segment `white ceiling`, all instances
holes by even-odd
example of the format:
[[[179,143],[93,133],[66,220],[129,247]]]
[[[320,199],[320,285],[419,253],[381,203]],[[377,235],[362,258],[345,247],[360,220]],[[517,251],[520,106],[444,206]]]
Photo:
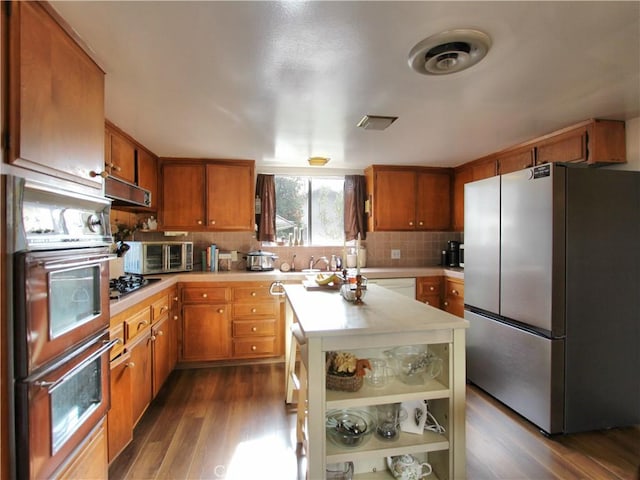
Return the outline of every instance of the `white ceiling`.
[[[640,116],[640,1],[612,2],[503,2],[289,1],[285,2],[53,1],[53,5],[94,51],[94,57],[106,72],[106,117],[160,156],[254,159],[262,172],[277,167],[305,166],[308,156],[330,156],[329,168],[360,169],[373,163],[454,166],[589,118],[626,119]],[[445,76],[423,76],[408,68],[408,54],[414,45],[428,36],[456,28],[476,28],[490,35],[493,44],[486,58],[468,70]],[[355,127],[364,114],[399,116],[398,120],[385,131],[367,131]]]

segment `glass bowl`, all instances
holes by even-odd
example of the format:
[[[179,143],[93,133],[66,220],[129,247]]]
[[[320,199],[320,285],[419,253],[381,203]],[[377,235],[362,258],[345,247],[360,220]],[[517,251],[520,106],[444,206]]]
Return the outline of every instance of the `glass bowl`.
[[[336,446],[351,448],[363,445],[368,441],[375,430],[376,423],[375,418],[369,411],[362,409],[344,409],[329,411],[326,416],[326,430],[329,438]]]

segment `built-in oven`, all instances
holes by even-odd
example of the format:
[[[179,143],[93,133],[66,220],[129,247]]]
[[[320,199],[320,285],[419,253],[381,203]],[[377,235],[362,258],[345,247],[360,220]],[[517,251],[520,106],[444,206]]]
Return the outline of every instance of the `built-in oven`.
[[[106,414],[110,406],[109,361],[109,352],[116,340],[109,341],[109,333],[99,333],[68,354],[61,357],[36,373],[16,382],[16,417],[18,421],[16,431],[18,445],[22,447],[17,449],[17,478],[43,479],[52,477]]]
[[[54,478],[73,459],[86,436],[104,417],[110,405],[109,352],[114,342],[109,342],[109,259],[115,256],[109,253],[112,240],[109,223],[110,203],[106,198],[75,193],[35,182],[13,178],[10,191],[15,235],[13,242],[13,369],[15,434],[14,443],[15,478],[28,479]]]

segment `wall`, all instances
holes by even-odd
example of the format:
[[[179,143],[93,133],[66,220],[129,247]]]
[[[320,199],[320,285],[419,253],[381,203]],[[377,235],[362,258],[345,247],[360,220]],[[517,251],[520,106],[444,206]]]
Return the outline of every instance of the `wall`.
[[[440,255],[449,240],[461,241],[461,234],[457,232],[376,232],[367,234],[367,239],[360,244],[367,249],[367,267],[397,267],[436,266],[440,264]],[[306,246],[287,247],[281,246],[261,246],[252,232],[206,233],[190,233],[185,236],[173,237],[166,237],[160,232],[148,232],[136,231],[131,240],[146,241],[194,241],[194,268],[199,270],[201,254],[210,244],[215,243],[219,249],[226,251],[233,250],[243,253],[260,249],[273,253],[279,257],[275,264],[277,269],[282,262],[290,263],[295,260],[296,269],[308,268],[311,255],[316,259],[322,256],[330,258],[332,254],[342,256],[343,246],[326,247]],[[244,270],[246,266],[243,260],[233,264],[232,270]],[[391,259],[391,249],[400,249],[401,259]],[[119,212],[114,211],[113,219],[118,219]]]
[[[614,169],[631,170],[640,171],[640,116],[626,121],[625,125],[626,127],[626,145],[627,163],[608,167]]]

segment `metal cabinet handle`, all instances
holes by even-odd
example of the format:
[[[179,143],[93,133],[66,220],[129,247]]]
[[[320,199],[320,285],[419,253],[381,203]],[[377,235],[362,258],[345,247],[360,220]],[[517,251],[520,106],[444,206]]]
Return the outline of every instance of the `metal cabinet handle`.
[[[143,321],[138,322],[137,329],[138,327],[138,331],[139,330],[141,326],[144,327],[148,325],[150,323],[146,320],[141,320]]]
[[[221,314],[224,313],[224,309],[221,308],[217,310],[217,313]]]
[[[155,335],[151,335],[150,338],[151,341],[155,341],[156,340],[156,336]]]
[[[211,220],[210,223],[211,225],[215,225],[216,223],[216,221],[215,220]]]
[[[102,178],[106,178],[108,177],[108,173],[106,171],[98,172],[92,170],[92,171],[89,172],[89,176],[93,178],[99,176]]]
[[[160,313],[164,313],[163,312],[168,310],[168,307],[166,306],[162,306],[160,309]]]
[[[208,298],[208,294],[207,293],[203,293],[202,296],[204,298]]]
[[[430,286],[429,290],[432,291],[434,291],[436,289],[432,286]]]
[[[255,292],[251,292],[251,296],[254,297],[258,294]]]
[[[280,281],[276,281],[271,284],[269,292],[271,296],[284,296],[285,294],[283,287],[283,283]]]
[[[176,315],[174,315],[173,318],[174,320],[178,320],[178,316]]]
[[[458,295],[459,293],[457,290],[453,289],[452,288],[451,293],[454,295]]]
[[[197,220],[197,224],[200,225],[204,224],[203,223],[203,221],[201,220]]]
[[[251,313],[256,313],[257,311],[257,309],[256,308],[252,308],[251,311]]]
[[[127,362],[129,363],[125,364],[125,367],[130,368],[134,368],[135,366],[135,362],[131,361],[133,362]]]
[[[252,344],[251,349],[252,351],[256,351],[257,350],[257,346],[253,345]]]
[[[417,223],[421,226],[425,225],[424,224],[424,223],[425,222],[421,221]]]
[[[253,332],[257,332],[258,328],[257,330],[257,326],[256,328],[255,326],[251,328],[252,333]]]
[[[413,226],[414,224],[414,222],[413,221],[409,221],[409,226]]]

